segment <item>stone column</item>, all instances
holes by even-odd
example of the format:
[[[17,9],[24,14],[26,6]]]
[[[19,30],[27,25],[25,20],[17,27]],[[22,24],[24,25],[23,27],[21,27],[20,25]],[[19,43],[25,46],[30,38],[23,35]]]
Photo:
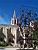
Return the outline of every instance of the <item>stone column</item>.
[[[15,46],[17,42],[17,37],[16,32],[15,30]]]
[[[24,39],[25,39],[25,32],[24,34]],[[25,40],[24,40],[24,44],[25,44]]]
[[[6,38],[6,42],[8,42],[7,35],[7,28],[5,28],[6,30],[5,29]]]
[[[4,40],[7,42],[8,41],[7,38],[7,28],[5,26],[3,29],[3,32],[5,36]]]

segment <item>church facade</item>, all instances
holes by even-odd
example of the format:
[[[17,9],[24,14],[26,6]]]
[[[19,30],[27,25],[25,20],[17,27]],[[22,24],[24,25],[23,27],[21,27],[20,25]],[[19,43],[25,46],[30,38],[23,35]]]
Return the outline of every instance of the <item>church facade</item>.
[[[11,18],[11,24],[10,25],[6,25],[6,24],[0,24],[0,33],[2,33],[0,34],[1,38],[3,38],[5,42],[8,42],[8,40],[13,41],[14,40],[14,44],[16,45],[17,42],[16,42],[16,39],[17,39],[17,31],[19,31],[19,26],[17,25],[17,18],[16,18],[15,10],[14,10],[13,18]],[[3,30],[1,31],[1,30]],[[1,35],[2,34],[2,35]],[[4,36],[3,36],[4,35]],[[13,39],[14,38],[14,39]]]

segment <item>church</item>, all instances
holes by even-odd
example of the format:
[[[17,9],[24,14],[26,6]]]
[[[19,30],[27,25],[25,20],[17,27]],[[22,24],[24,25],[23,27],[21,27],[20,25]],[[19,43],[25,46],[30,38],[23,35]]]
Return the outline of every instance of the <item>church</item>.
[[[14,41],[15,46],[17,42],[16,43],[17,36],[17,32],[19,32],[19,26],[17,24],[17,20],[15,11],[14,9],[14,13],[12,18],[11,19],[11,24],[10,25],[4,24],[0,24],[0,39],[2,39],[3,38],[5,42],[8,42],[8,40],[12,41],[9,39],[15,40]],[[15,39],[13,39],[13,38],[14,38]]]

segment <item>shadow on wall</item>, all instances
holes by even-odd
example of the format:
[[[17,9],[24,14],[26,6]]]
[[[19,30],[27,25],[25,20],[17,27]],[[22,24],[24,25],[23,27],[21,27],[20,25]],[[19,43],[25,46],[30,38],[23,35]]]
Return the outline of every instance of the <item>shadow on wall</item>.
[[[11,28],[9,29],[7,29],[7,33],[8,41],[10,44],[11,42],[14,43],[13,37],[14,38],[15,38],[11,32]]]
[[[4,37],[5,39],[6,37],[3,32],[3,28],[1,28],[0,31],[0,41],[4,41]]]

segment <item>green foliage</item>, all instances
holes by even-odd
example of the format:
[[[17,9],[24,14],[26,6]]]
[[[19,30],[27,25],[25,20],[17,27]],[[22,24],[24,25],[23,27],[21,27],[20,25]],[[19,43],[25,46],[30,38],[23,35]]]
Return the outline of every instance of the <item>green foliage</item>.
[[[0,42],[0,47],[4,47],[8,46],[8,44],[4,42]]]
[[[36,31],[33,31],[33,39],[34,39],[38,40],[38,30],[34,30]]]

